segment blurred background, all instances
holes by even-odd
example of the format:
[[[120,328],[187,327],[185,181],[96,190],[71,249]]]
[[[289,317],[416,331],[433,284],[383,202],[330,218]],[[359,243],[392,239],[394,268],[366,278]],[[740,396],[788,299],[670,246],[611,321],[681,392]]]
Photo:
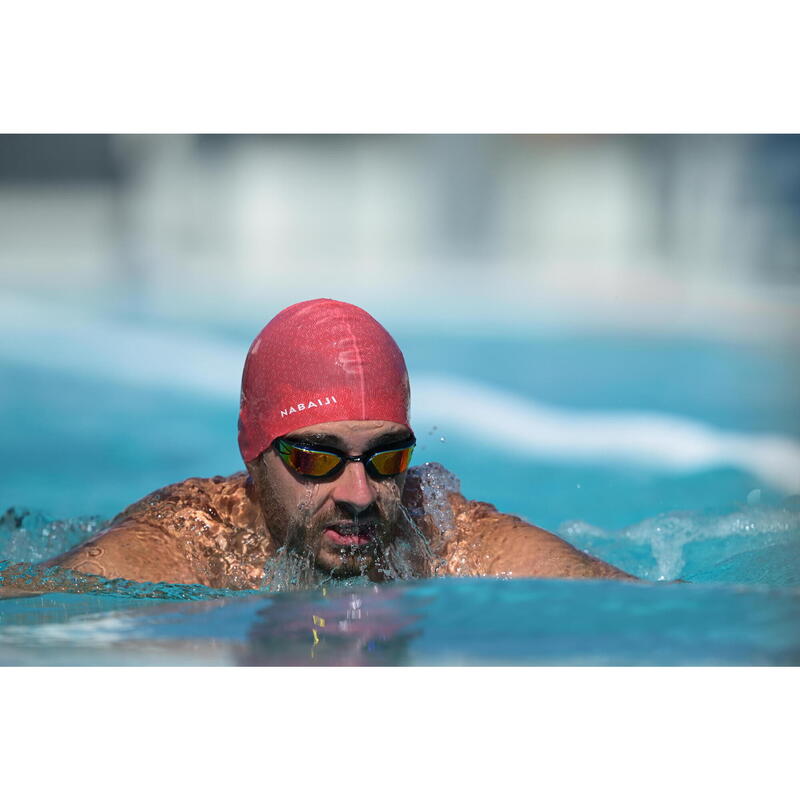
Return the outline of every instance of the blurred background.
[[[292,302],[324,295],[363,305],[389,329],[405,352],[412,378],[412,415],[419,441],[415,462],[437,460],[460,476],[464,492],[555,530],[580,523],[612,530],[675,511],[723,513],[743,505],[792,503],[800,490],[800,137],[717,135],[657,136],[500,136],[4,135],[0,137],[0,510],[31,508],[59,518],[88,514],[109,516],[156,487],[194,475],[226,474],[242,468],[235,441],[240,368],[251,339],[274,314]]]

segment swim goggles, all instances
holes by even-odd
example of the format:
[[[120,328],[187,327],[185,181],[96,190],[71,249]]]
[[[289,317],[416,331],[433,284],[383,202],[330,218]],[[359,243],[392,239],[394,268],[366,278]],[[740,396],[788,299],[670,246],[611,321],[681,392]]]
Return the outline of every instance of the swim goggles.
[[[348,456],[340,451],[332,448],[316,447],[295,443],[283,438],[276,439],[273,445],[278,454],[286,465],[302,476],[314,478],[333,478],[342,472],[347,461],[363,463],[369,476],[376,479],[394,476],[404,472],[408,467],[416,442],[413,436],[387,449],[374,448],[359,456]]]

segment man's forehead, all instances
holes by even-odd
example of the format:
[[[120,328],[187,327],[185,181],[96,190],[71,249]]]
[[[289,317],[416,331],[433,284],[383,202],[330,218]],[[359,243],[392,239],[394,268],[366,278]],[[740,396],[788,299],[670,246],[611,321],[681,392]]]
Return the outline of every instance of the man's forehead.
[[[347,420],[322,423],[297,429],[285,435],[291,438],[304,438],[319,441],[337,442],[346,445],[354,444],[361,445],[374,442],[405,437],[410,435],[410,430],[407,426],[394,422],[382,420]]]

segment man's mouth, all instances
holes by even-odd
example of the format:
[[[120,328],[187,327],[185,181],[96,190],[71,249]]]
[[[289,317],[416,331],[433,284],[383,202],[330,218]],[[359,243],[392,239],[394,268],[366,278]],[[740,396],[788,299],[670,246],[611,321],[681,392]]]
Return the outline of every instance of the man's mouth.
[[[340,546],[348,546],[350,547],[368,545],[377,535],[378,529],[374,523],[369,523],[361,525],[357,525],[350,523],[329,525],[324,531],[323,535],[325,539],[334,544]]]

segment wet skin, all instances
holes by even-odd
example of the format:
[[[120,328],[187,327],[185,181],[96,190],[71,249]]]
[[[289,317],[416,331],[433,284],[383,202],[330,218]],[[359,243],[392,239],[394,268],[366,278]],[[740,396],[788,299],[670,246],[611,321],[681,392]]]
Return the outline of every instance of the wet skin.
[[[434,554],[425,564],[415,564],[413,575],[429,575],[633,579],[630,575],[575,548],[558,537],[519,518],[501,513],[489,504],[467,500],[456,492],[448,496],[453,522],[441,530],[425,509],[419,469],[376,481],[359,462],[349,462],[336,477],[318,481],[298,475],[271,448],[247,464],[248,473],[205,479],[193,478],[157,491],[122,511],[104,531],[44,566],[62,566],[83,574],[145,582],[198,583],[217,588],[259,589],[265,578],[265,564],[281,551],[292,551],[313,562],[318,569],[335,576],[363,574],[376,581],[383,579],[386,555],[393,543],[409,535],[409,519],[414,519],[413,532]],[[286,438],[328,445],[354,457],[379,445],[388,447],[408,437],[407,427],[385,421],[353,421],[322,424],[296,430]],[[26,591],[64,591],[64,586],[23,584],[18,587]],[[4,576],[0,596],[14,591],[13,581]]]

